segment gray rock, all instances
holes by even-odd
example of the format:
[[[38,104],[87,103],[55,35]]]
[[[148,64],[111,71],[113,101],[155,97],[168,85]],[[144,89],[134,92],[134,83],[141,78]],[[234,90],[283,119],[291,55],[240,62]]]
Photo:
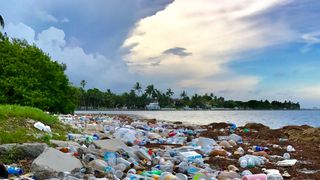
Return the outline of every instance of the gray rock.
[[[66,154],[60,151],[53,148],[47,148],[43,153],[34,160],[31,166],[31,170],[34,174],[37,179],[44,179],[58,177],[58,173],[61,172],[70,172],[78,168],[82,168],[83,166],[79,159],[76,158],[68,154]]]
[[[104,151],[114,152],[119,150],[120,149],[124,147],[126,147],[128,146],[121,141],[122,140],[116,139],[108,139],[104,140],[100,140],[96,141],[93,142],[95,146],[103,150]]]
[[[21,152],[21,158],[27,157],[30,158],[35,158],[39,156],[48,146],[47,144],[43,143],[25,143],[21,144],[6,144],[0,145],[0,154],[4,154],[12,150],[16,150]]]
[[[76,142],[70,141],[66,141],[54,140],[50,140],[50,143],[59,147],[70,147],[68,146],[80,147],[80,144]]]

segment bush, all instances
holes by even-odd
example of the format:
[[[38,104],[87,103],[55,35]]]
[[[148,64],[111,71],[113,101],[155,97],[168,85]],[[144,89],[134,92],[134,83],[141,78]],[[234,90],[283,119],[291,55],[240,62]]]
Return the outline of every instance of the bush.
[[[43,110],[52,112],[71,113],[74,111],[75,106],[74,99],[75,89],[69,85],[69,81],[65,74],[64,75],[65,66],[51,60],[49,56],[40,49],[34,45],[30,45],[24,40],[15,39],[11,40],[0,33],[0,104],[16,104],[37,107]]]

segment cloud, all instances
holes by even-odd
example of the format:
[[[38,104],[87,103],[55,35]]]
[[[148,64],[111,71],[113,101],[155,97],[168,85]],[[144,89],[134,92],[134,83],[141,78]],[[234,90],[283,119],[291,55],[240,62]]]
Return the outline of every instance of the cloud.
[[[126,65],[121,62],[114,62],[107,58],[103,55],[98,53],[86,53],[82,47],[71,44],[66,41],[65,36],[66,36],[64,31],[55,27],[50,27],[37,34],[35,32],[31,27],[22,23],[16,24],[9,24],[7,29],[9,37],[26,38],[29,43],[34,43],[44,51],[50,55],[52,59],[61,63],[65,63],[67,67],[66,73],[71,81],[76,85],[79,85],[81,79],[88,81],[88,87],[97,87],[103,89],[110,88],[111,86],[117,88],[126,87],[128,83],[134,84],[129,80],[129,76],[127,72]]]
[[[24,39],[28,41],[28,43],[32,44],[34,41],[35,36],[35,32],[32,28],[28,26],[21,22],[16,24],[10,23],[5,27],[5,31],[9,36],[21,39]]]
[[[177,47],[173,48],[171,48],[164,51],[163,54],[171,54],[175,55],[180,56],[182,57],[191,55],[193,53],[187,52],[187,50],[185,48]]]
[[[33,12],[37,14],[36,15],[40,20],[48,22],[53,22],[55,23],[60,21],[57,19],[57,18],[50,14],[44,11],[37,11]]]
[[[226,65],[233,61],[243,53],[249,52],[292,41],[297,39],[297,34],[280,21],[268,19],[260,16],[262,14],[275,7],[278,7],[287,3],[285,0],[265,0],[257,1],[253,0],[235,1],[231,2],[208,0],[191,1],[187,3],[183,0],[177,0],[168,5],[164,10],[159,12],[152,16],[140,20],[124,42],[123,47],[129,49],[128,53],[123,56],[128,66],[130,72],[140,74],[151,80],[174,87],[196,89],[200,91],[210,91],[231,92],[230,89],[238,90],[238,93],[245,92],[256,88],[260,80],[260,77],[240,75],[234,72]],[[150,65],[154,62],[156,56],[158,64],[155,66]],[[234,95],[228,94],[229,97]]]
[[[314,45],[320,44],[320,31],[316,31],[316,32],[307,33],[302,35],[302,37],[301,37],[306,44],[306,45],[300,50],[305,53],[306,52],[310,51]]]

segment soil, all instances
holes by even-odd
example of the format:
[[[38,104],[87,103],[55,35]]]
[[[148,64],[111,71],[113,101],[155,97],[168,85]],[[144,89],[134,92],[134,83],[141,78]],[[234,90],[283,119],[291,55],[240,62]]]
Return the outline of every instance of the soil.
[[[283,154],[287,152],[287,146],[291,145],[295,148],[296,152],[289,152],[291,159],[297,159],[298,161],[293,167],[280,167],[276,165],[276,161],[271,161],[262,166],[249,169],[252,173],[263,173],[262,168],[271,169],[278,169],[282,174],[286,171],[291,175],[291,179],[320,179],[320,128],[315,128],[308,126],[288,126],[278,129],[271,129],[268,127],[261,124],[256,124],[252,123],[236,129],[235,133],[242,136],[244,142],[241,146],[245,149],[245,152],[254,145],[266,147],[270,149],[269,155],[276,155],[283,156]],[[239,166],[238,160],[240,156],[238,155],[233,155],[227,158],[223,157],[210,157],[208,163],[221,169],[227,169],[228,165],[236,165],[240,171],[245,170]],[[220,124],[211,124],[207,126],[203,126],[202,128],[208,128],[208,131],[201,134],[201,136],[217,139],[217,136],[225,135],[229,135],[228,124],[218,123]],[[246,133],[242,130],[246,127],[250,131]],[[234,152],[237,148],[236,146],[234,149],[228,150],[230,152]],[[286,141],[281,140],[280,138],[287,139]],[[272,145],[279,145],[279,147],[275,147]],[[221,131],[221,127],[226,130]]]

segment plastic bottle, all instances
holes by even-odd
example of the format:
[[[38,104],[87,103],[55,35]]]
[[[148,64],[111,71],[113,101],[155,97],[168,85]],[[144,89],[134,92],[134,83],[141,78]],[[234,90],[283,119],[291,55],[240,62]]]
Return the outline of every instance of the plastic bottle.
[[[294,146],[288,145],[287,148],[287,152],[294,152],[296,150],[292,147]]]
[[[255,151],[263,151],[267,148],[259,146],[258,146],[254,146],[251,148]]]
[[[283,158],[286,159],[290,159],[290,154],[288,153],[284,153]]]
[[[115,175],[116,177],[121,179],[123,177],[124,173],[120,170],[116,170],[115,173]]]
[[[128,174],[136,174],[137,173],[135,169],[129,169],[127,173]]]
[[[244,149],[241,147],[240,146],[237,150],[239,154],[239,155],[243,155],[244,153]]]
[[[252,175],[251,171],[248,170],[244,170],[241,174],[242,176],[251,175]]]
[[[244,158],[243,157],[240,161],[240,167],[245,168],[248,166],[248,163],[246,159]]]
[[[274,174],[270,173],[271,174],[267,174],[267,179],[270,180],[283,180],[283,178],[281,174],[277,173]]]
[[[200,168],[198,168],[194,166],[189,166],[188,170],[187,171],[188,174],[197,174],[195,173],[199,172]]]
[[[186,162],[182,162],[178,165],[179,169],[179,172],[184,173],[186,173],[189,167],[188,163]]]
[[[179,180],[188,180],[188,178],[185,174],[179,173],[177,173],[176,176]]]
[[[251,157],[249,157],[247,161],[247,167],[251,168],[255,167],[255,160]]]
[[[131,164],[132,163],[128,161],[121,157],[118,157],[116,160],[117,164],[123,163],[122,164],[126,165],[126,167],[129,167]]]
[[[23,174],[23,170],[20,168],[12,166],[7,166],[7,170],[8,174],[16,175],[20,175]]]
[[[116,154],[113,152],[105,152],[104,157],[104,159],[107,163],[108,161],[108,164],[112,166],[116,164]]]

